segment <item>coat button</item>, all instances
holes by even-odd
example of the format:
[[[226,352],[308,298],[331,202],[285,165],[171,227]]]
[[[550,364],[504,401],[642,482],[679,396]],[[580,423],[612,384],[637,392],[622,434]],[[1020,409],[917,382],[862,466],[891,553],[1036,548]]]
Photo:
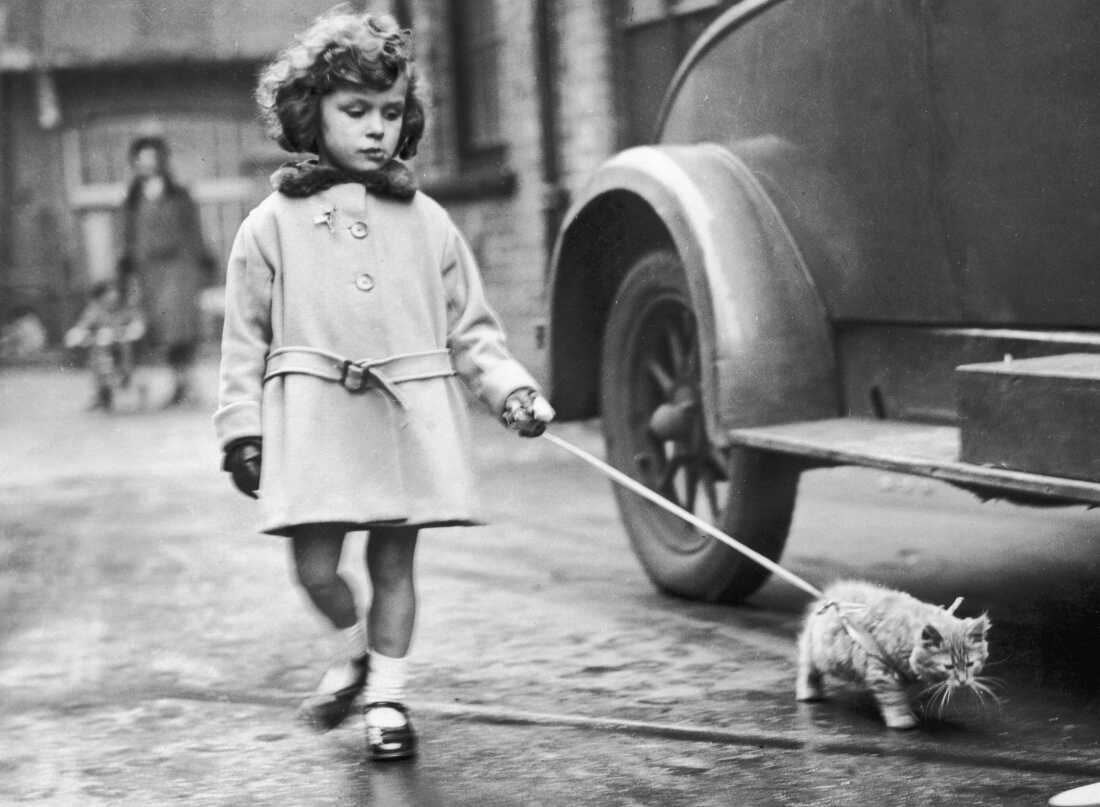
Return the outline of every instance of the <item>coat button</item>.
[[[366,273],[360,273],[355,280],[355,286],[361,291],[367,292],[372,290],[374,286],[374,281],[370,274]]]
[[[350,225],[349,226],[349,230],[352,236],[358,239],[362,239],[366,237],[368,233],[368,228],[366,223],[362,221],[357,221]]]

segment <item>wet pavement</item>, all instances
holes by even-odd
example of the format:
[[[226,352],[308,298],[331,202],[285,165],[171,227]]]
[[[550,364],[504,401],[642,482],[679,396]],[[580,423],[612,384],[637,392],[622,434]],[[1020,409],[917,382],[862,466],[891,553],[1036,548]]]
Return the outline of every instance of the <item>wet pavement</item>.
[[[478,466],[491,524],[481,528],[426,531],[418,557],[420,605],[410,700],[423,741],[418,761],[385,765],[364,762],[359,722],[316,736],[292,719],[294,705],[315,682],[329,652],[323,626],[291,583],[282,540],[254,534],[252,502],[235,493],[221,472],[209,422],[210,367],[203,373],[205,403],[181,410],[101,414],[83,412],[87,382],[80,373],[38,369],[0,373],[0,804],[83,805],[1040,805],[1057,790],[1100,779],[1100,711],[1094,655],[1100,622],[1096,543],[1100,515],[1078,509],[1033,510],[977,500],[937,483],[853,469],[815,472],[804,477],[785,565],[819,585],[841,575],[875,579],[939,603],[964,595],[963,615],[988,611],[1003,704],[990,710],[964,701],[913,733],[886,731],[866,699],[846,692],[824,705],[793,702],[793,642],[806,596],[776,580],[739,608],[665,598],[653,589],[630,552],[606,482],[546,441],[521,441],[484,416],[476,420]],[[599,453],[597,424],[564,424],[555,433]],[[353,536],[344,560],[362,591],[362,535]],[[166,380],[153,375],[154,401]]]

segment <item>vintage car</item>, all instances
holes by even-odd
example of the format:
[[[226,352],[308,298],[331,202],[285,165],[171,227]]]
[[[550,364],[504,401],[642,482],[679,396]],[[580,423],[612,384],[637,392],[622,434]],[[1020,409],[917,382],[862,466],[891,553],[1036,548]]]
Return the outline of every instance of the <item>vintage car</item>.
[[[654,143],[624,150],[600,167],[566,216],[554,250],[550,297],[550,388],[562,419],[602,416],[608,458],[615,466],[771,558],[783,551],[802,470],[829,465],[861,465],[935,477],[991,497],[1031,504],[1100,503],[1100,45],[1100,5],[1093,0],[745,0],[726,9],[693,45],[669,86]],[[677,595],[715,601],[738,601],[767,580],[764,568],[620,487],[615,492],[634,549],[655,584]]]

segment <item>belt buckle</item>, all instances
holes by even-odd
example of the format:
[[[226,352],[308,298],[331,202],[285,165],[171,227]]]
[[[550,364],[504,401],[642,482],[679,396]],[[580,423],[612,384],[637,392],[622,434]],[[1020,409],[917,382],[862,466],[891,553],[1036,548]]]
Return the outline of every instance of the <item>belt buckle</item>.
[[[350,360],[344,360],[341,366],[341,376],[339,380],[342,385],[349,391],[354,392],[364,392],[367,388],[367,384],[370,378],[370,373],[366,368],[359,364]]]

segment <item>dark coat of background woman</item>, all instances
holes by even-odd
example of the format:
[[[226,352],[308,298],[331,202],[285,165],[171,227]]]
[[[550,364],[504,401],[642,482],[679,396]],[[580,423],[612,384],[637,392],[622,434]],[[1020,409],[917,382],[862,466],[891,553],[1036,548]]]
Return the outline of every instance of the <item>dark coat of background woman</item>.
[[[123,206],[123,255],[120,270],[132,276],[138,285],[149,328],[148,343],[158,358],[167,361],[174,374],[174,388],[168,404],[181,403],[191,394],[189,372],[201,333],[199,293],[210,282],[213,272],[213,262],[204,242],[197,206],[186,189],[175,181],[168,166],[169,155],[166,141],[156,137],[142,137],[130,144],[130,160],[135,172]],[[151,182],[160,192],[150,193],[147,189]]]

